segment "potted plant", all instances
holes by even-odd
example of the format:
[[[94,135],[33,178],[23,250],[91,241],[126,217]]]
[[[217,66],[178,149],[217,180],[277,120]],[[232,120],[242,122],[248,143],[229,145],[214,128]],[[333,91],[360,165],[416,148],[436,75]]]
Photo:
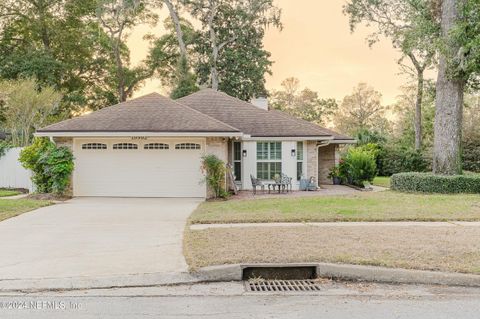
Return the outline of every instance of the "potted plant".
[[[341,174],[339,166],[336,166],[331,169],[329,174],[328,177],[332,179],[334,185],[340,185],[341,183],[342,177],[341,179]]]

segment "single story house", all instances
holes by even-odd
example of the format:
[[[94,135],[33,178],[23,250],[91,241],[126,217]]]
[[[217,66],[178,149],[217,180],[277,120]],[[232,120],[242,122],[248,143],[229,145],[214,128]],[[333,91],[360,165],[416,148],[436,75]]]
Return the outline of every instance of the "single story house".
[[[71,147],[75,158],[75,167],[72,179],[73,196],[152,197],[207,197],[207,187],[202,181],[201,158],[203,154],[214,154],[232,167],[235,182],[241,190],[252,189],[250,175],[269,181],[277,174],[282,173],[294,178],[293,188],[298,190],[300,177],[313,177],[320,183],[331,183],[327,176],[330,170],[339,160],[338,148],[340,144],[354,143],[354,139],[275,110],[268,110],[266,99],[255,100],[253,105],[217,91],[205,89],[175,101],[154,93],[48,126],[37,131],[36,136],[48,137],[57,144]]]

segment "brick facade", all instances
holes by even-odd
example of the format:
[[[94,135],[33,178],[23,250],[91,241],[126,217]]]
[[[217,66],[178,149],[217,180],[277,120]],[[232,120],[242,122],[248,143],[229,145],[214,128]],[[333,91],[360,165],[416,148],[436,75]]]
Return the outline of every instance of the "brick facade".
[[[319,148],[318,157],[318,165],[319,169],[318,174],[318,179],[321,184],[332,184],[332,179],[328,177],[330,171],[337,163],[336,153],[338,146],[332,144]]]
[[[318,183],[318,161],[317,142],[315,141],[307,141],[307,174],[304,176],[307,178],[314,177],[316,182]]]
[[[226,164],[228,163],[228,139],[219,137],[212,137],[206,139],[206,148],[205,153],[207,154],[211,154],[215,155]],[[207,198],[209,198],[213,197],[213,194],[211,190],[207,188]],[[225,180],[224,182],[224,188],[225,186]]]

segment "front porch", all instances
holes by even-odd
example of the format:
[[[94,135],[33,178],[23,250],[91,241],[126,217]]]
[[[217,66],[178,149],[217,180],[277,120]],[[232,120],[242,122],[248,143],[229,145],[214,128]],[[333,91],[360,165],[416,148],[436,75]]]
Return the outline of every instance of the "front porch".
[[[323,196],[355,195],[362,192],[347,186],[341,185],[330,185],[326,184],[321,186],[317,191],[296,191],[279,193],[273,191],[269,194],[267,189],[263,192],[258,188],[255,196],[252,190],[243,190],[239,191],[237,195],[232,195],[228,200],[242,200],[259,199],[290,198],[316,197]]]
[[[284,174],[292,179],[292,187],[294,191],[300,190],[300,180],[313,178],[316,185],[331,185],[333,181],[329,177],[330,170],[338,164],[340,159],[339,150],[339,144],[331,141],[304,140],[262,141],[229,140],[227,144],[228,154],[227,156],[229,165],[231,168],[234,182],[238,190],[244,191],[253,189],[251,179],[252,176],[261,180],[266,183],[273,182],[274,176],[278,176]],[[228,185],[232,185],[229,180]]]

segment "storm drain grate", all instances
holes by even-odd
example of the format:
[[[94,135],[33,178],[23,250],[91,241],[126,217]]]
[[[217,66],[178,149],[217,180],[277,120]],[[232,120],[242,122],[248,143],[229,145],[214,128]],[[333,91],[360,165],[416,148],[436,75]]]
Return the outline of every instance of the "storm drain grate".
[[[319,282],[312,280],[250,280],[245,282],[246,291],[251,292],[299,292],[320,291],[321,287]]]

